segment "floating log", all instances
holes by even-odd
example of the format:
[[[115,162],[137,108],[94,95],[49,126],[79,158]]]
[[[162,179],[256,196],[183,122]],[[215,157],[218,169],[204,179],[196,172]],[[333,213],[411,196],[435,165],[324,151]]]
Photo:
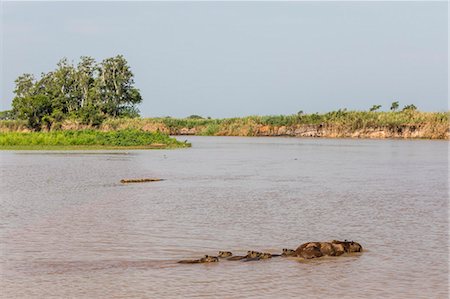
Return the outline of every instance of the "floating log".
[[[144,178],[142,179],[123,179],[119,182],[124,183],[139,183],[148,182],[163,181],[163,179],[157,178]]]

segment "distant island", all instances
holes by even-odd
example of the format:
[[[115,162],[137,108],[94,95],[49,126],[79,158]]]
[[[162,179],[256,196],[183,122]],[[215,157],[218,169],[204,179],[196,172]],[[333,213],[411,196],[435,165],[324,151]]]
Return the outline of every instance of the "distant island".
[[[168,135],[237,136],[279,136],[345,138],[404,138],[449,139],[449,124],[450,112],[420,112],[414,104],[405,105],[401,109],[398,101],[394,101],[387,111],[380,111],[382,105],[374,105],[366,111],[350,111],[343,109],[320,114],[300,112],[290,115],[252,116],[237,118],[214,119],[197,115],[181,118],[164,117],[156,118],[141,118],[137,106],[142,100],[139,89],[134,86],[134,76],[124,57],[120,55],[97,62],[91,57],[82,57],[76,66],[63,59],[57,64],[56,70],[43,74],[37,80],[32,74],[23,74],[16,79],[15,95],[11,110],[0,112],[0,148],[79,148],[83,147],[114,148],[126,147],[137,148],[164,148],[185,147],[190,145],[178,141]]]

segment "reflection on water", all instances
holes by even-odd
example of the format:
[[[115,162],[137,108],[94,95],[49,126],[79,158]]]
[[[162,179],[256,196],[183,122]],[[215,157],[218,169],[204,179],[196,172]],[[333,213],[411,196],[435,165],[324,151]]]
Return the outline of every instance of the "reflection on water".
[[[295,139],[285,138],[190,137],[193,148],[180,150],[109,152],[2,152],[0,194],[1,288],[6,298],[177,298],[184,297],[261,298],[335,297],[344,298],[447,298],[448,231],[447,204],[447,142],[433,141]],[[178,265],[176,261],[229,250],[241,255],[250,249],[276,253],[286,247],[295,249],[301,242],[353,238],[369,250],[362,254],[304,262],[282,258],[249,263],[224,261],[216,264]],[[121,185],[120,179],[129,177],[159,177],[167,180],[153,183]]]

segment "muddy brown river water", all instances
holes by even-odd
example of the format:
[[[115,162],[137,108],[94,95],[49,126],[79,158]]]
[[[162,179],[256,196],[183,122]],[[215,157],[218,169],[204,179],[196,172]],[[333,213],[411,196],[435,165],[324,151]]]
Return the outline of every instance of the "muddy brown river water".
[[[178,150],[63,152],[0,151],[1,173],[0,192],[1,298],[344,298],[448,298],[448,142],[423,140],[375,140],[209,137],[178,137],[192,142],[193,148]],[[283,247],[294,248],[305,241],[322,241],[334,239],[354,239],[368,249],[361,255],[327,258],[304,262],[279,258],[255,262],[220,262],[216,264],[179,265],[175,261],[186,258],[195,258],[225,250],[242,253],[252,249],[278,253]],[[122,178],[160,177],[165,181],[137,184],[120,184]]]

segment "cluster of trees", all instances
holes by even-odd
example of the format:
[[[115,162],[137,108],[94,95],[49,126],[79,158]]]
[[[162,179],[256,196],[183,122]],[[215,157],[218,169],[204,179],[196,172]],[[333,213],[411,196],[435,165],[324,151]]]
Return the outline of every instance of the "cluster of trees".
[[[410,105],[406,105],[402,110],[403,111],[412,111],[417,110],[417,107],[415,105],[411,104]],[[400,102],[396,101],[391,104],[390,110],[394,112],[398,110],[399,108],[399,103]],[[381,105],[374,105],[368,110],[372,112],[379,110],[382,106],[383,105]]]
[[[31,129],[38,130],[51,127],[67,118],[78,119],[84,124],[99,125],[106,117],[139,117],[139,111],[136,107],[142,100],[139,90],[134,87],[134,76],[126,60],[121,54],[104,60],[98,63],[92,57],[82,56],[76,67],[65,58],[59,61],[55,70],[47,73],[42,73],[39,79],[30,74],[24,74],[15,79],[15,97],[12,103],[12,109],[6,117],[26,120],[28,125]]]

